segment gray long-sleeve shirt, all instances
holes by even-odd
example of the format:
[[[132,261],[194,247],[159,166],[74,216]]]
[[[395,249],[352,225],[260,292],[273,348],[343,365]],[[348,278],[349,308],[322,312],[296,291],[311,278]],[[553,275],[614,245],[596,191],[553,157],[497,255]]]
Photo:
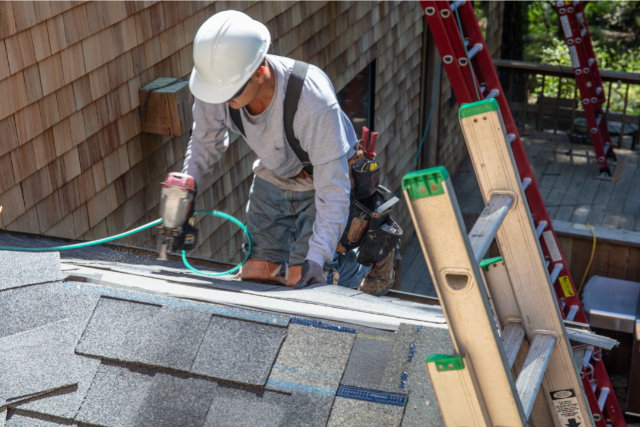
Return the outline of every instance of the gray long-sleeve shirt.
[[[322,265],[333,259],[338,241],[344,229],[348,216],[350,185],[347,159],[354,155],[357,138],[350,121],[340,108],[332,84],[324,72],[315,66],[310,66],[305,80],[293,126],[295,134],[304,150],[308,152],[314,171],[313,181],[309,179],[290,179],[302,171],[302,164],[289,145],[285,135],[283,116],[283,108],[286,86],[294,63],[292,59],[267,54],[267,59],[273,68],[276,81],[274,95],[268,108],[260,115],[252,116],[243,108],[241,114],[247,142],[258,158],[253,167],[253,173],[285,190],[298,191],[317,190],[315,195],[317,212],[307,258]],[[183,172],[192,175],[197,181],[219,160],[229,144],[228,129],[239,133],[230,116],[227,104],[209,104],[196,99],[193,107],[194,125],[192,136],[185,157]]]

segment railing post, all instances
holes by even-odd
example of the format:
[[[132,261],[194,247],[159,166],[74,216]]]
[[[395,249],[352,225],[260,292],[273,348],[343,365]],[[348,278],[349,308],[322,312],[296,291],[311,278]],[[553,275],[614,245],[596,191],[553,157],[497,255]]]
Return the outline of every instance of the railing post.
[[[618,148],[621,148],[623,143],[625,122],[627,109],[629,92],[629,88],[630,84],[628,83],[627,82],[626,92],[624,102],[623,113],[621,121],[621,125],[619,137],[618,142]]]
[[[559,76],[557,96],[556,98],[556,102],[554,126],[554,135],[558,134],[557,133],[558,123],[559,107],[561,95],[562,84],[562,80],[563,80],[562,76]]]

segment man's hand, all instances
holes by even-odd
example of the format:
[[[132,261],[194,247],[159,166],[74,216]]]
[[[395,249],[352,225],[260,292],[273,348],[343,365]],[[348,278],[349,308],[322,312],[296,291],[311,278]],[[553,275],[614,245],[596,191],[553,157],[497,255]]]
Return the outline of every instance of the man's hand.
[[[307,287],[312,285],[319,284],[326,284],[327,280],[323,272],[322,266],[315,262],[310,260],[305,260],[302,266],[301,271],[301,278],[299,282],[293,286],[295,290]]]

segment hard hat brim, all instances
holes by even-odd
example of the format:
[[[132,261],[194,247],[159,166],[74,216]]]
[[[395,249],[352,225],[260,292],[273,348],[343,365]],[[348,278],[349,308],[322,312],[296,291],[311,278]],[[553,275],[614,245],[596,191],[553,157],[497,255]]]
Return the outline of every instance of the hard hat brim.
[[[211,83],[201,78],[194,67],[189,80],[189,87],[192,94],[200,100],[207,103],[218,104],[226,102],[238,92],[251,77],[251,76],[246,80],[242,80],[238,83],[232,86],[223,89],[219,86]]]

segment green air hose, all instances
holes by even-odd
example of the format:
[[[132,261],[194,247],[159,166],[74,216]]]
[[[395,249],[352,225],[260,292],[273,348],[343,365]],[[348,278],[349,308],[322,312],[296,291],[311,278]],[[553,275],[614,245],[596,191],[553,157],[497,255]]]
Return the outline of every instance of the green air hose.
[[[41,248],[2,247],[0,247],[0,250],[9,251],[36,252],[47,252],[74,249],[97,245],[125,237],[160,224],[163,219],[158,219],[154,221],[129,231],[113,236],[93,241],[69,245]],[[182,252],[182,259],[186,268],[196,273],[207,276],[214,277],[226,275],[236,272],[248,259],[252,250],[252,242],[251,237],[245,225],[233,217],[225,213],[213,210],[209,211],[197,211],[198,214],[208,214],[229,220],[240,227],[244,231],[248,238],[249,244],[249,249],[245,258],[239,265],[227,271],[220,273],[207,273],[199,271],[188,263],[184,249]]]

